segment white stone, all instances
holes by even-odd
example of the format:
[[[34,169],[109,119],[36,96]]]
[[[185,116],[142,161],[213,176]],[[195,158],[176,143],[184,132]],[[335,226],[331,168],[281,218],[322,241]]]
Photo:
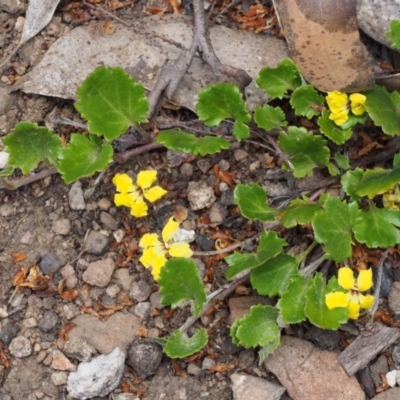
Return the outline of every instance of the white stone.
[[[63,371],[59,371],[59,372],[52,373],[51,378],[52,383],[57,386],[65,385],[67,383],[68,375],[67,373]]]
[[[9,155],[10,154],[4,151],[1,151],[0,154],[0,169],[4,169],[6,166],[8,161]]]
[[[21,358],[30,356],[32,352],[32,347],[30,342],[26,337],[22,336],[16,336],[11,342],[9,346],[9,350],[12,355],[18,358]]]
[[[74,210],[83,210],[85,209],[85,205],[84,194],[82,188],[82,184],[80,181],[76,181],[72,186],[70,190],[68,195],[70,208]]]
[[[179,228],[173,238],[174,242],[179,242],[192,243],[195,239],[196,234],[194,230],[188,230],[180,228]]]
[[[393,371],[389,371],[386,375],[387,384],[391,387],[394,387],[396,384],[397,372],[399,371],[395,370],[391,370]]]
[[[70,396],[77,399],[86,400],[97,396],[101,397],[107,395],[118,386],[124,370],[125,360],[125,354],[117,346],[111,353],[94,358],[89,362],[84,362],[79,365],[77,371],[70,373],[67,383],[67,389]]]

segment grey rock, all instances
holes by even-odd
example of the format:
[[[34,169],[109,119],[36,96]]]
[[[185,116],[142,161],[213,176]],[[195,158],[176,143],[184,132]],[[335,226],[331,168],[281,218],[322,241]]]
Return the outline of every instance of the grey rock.
[[[392,284],[392,280],[389,273],[388,268],[391,265],[388,263],[383,263],[382,270],[382,276],[381,283],[380,296],[382,297],[386,297],[389,295],[391,288]],[[373,266],[373,277],[374,287],[377,287],[378,274],[378,270],[377,268]]]
[[[146,339],[136,338],[130,345],[128,350],[127,359],[127,363],[136,371],[140,378],[144,379],[150,375],[154,374],[160,363],[162,358],[162,352],[161,347],[154,342],[150,340]]]
[[[370,366],[371,374],[373,380],[375,385],[375,387],[379,387],[381,384],[382,379],[380,375],[384,375],[384,377],[389,370],[388,367],[387,359],[384,355],[380,355],[382,356],[379,356],[376,362]]]
[[[315,348],[311,343],[294,337],[282,336],[280,346],[266,359],[265,364],[266,368],[274,374],[286,389],[290,397],[297,399],[319,400],[332,398],[332,393],[335,393],[335,398],[342,399],[365,400],[365,394],[354,376],[349,377],[337,359],[337,353],[332,351],[326,351]]]
[[[193,166],[191,163],[184,163],[180,168],[180,173],[185,176],[189,176],[188,177],[192,176],[194,171]]]
[[[211,207],[211,205],[215,202],[216,198],[212,187],[208,186],[206,182],[201,181],[199,182],[189,182],[188,189],[188,195],[187,195],[190,205],[193,210],[198,210]]]
[[[68,264],[67,264],[59,270],[64,280],[66,288],[69,289],[74,289],[78,282],[78,279],[76,275],[75,270],[72,265]]]
[[[209,214],[210,222],[213,224],[218,224],[222,223],[228,214],[227,208],[223,208],[219,202],[216,202],[211,206]]]
[[[43,256],[39,264],[40,268],[44,275],[49,275],[53,272],[57,272],[60,268],[61,266],[61,262],[59,258],[55,253],[51,252],[49,252]]]
[[[229,336],[228,336],[224,338],[221,343],[221,349],[224,353],[229,354],[234,354],[239,352],[242,348],[236,345],[232,342],[232,338]]]
[[[52,353],[52,357],[51,368],[62,371],[74,371],[76,370],[76,366],[72,363],[70,361],[64,354],[64,353],[59,350],[54,350]]]
[[[139,280],[139,281],[133,283],[129,292],[129,297],[133,300],[140,302],[146,301],[149,297],[152,291],[151,288],[147,282],[143,280]]]
[[[108,213],[104,211],[103,210],[100,214],[100,220],[106,228],[110,229],[111,230],[115,230],[119,227],[118,226],[117,222],[113,216]]]
[[[209,159],[206,159],[202,158],[198,160],[196,164],[197,164],[198,167],[203,174],[206,174],[211,167],[211,164]]]
[[[161,294],[158,292],[153,292],[150,296],[150,298],[149,298],[151,306],[158,310],[159,310],[165,307],[165,305],[161,304]]]
[[[12,397],[7,394],[3,393],[0,392],[0,400],[13,400]]]
[[[18,324],[11,322],[7,322],[3,328],[0,333],[0,339],[5,345],[9,345],[11,342],[17,335],[20,330],[20,326]]]
[[[232,382],[233,400],[246,400],[250,399],[265,400],[279,400],[285,391],[285,388],[275,383],[270,382],[264,379],[255,377],[244,373],[234,373],[231,377]]]
[[[117,347],[111,353],[94,358],[89,362],[84,362],[79,365],[77,371],[70,373],[67,383],[67,389],[70,396],[77,399],[90,399],[96,396],[106,396],[119,385],[124,369],[125,356],[122,350]]]
[[[375,396],[376,390],[374,382],[371,375],[370,367],[368,366],[364,368],[363,368],[356,373],[356,376],[358,381],[366,394],[371,398]]]
[[[66,235],[70,233],[71,228],[71,224],[69,219],[63,218],[61,219],[60,219],[53,221],[52,226],[51,228],[54,233],[62,235]]]
[[[216,364],[215,360],[212,359],[208,357],[206,357],[203,359],[202,366],[202,370],[207,370],[214,367]]]
[[[2,0],[0,3],[0,9],[10,14],[16,14],[22,12],[24,12],[26,6],[24,2],[20,0]]]
[[[234,199],[233,192],[230,190],[228,190],[221,193],[220,201],[223,206],[229,206],[234,204]]]
[[[132,276],[127,268],[118,268],[114,273],[114,278],[116,282],[124,291],[128,291],[130,288],[133,281],[133,276]]]
[[[134,306],[133,310],[135,315],[142,319],[147,318],[150,314],[151,309],[151,305],[150,302],[141,302]]]
[[[101,287],[105,287],[109,284],[115,267],[115,262],[110,258],[104,260],[100,260],[90,263],[85,271],[82,275],[83,281],[92,285]]]
[[[188,364],[187,371],[190,375],[196,376],[199,376],[201,374],[202,370],[201,368],[192,362],[191,362]]]
[[[239,367],[242,369],[247,369],[254,368],[257,364],[256,358],[255,351],[254,349],[245,349],[240,352],[238,359],[239,363]]]
[[[390,309],[396,314],[400,314],[400,282],[393,282],[388,298],[389,304]]]
[[[393,348],[392,353],[392,358],[394,363],[398,370],[399,368],[400,370],[400,344],[398,340]]]
[[[54,297],[48,297],[43,299],[43,307],[47,310],[51,310],[54,306],[56,303],[56,301]]]
[[[247,158],[248,157],[248,153],[245,150],[241,149],[236,149],[234,152],[234,159],[237,161],[241,161]]]
[[[77,337],[69,338],[65,345],[64,350],[65,354],[70,357],[76,359],[80,361],[86,362],[90,361],[93,355],[96,354],[96,349],[87,342],[84,338]]]
[[[98,201],[98,207],[102,210],[107,211],[111,208],[112,204],[110,200],[106,198],[103,198]]]
[[[219,169],[222,171],[228,171],[230,168],[230,164],[228,160],[223,159],[219,161],[218,166],[219,164]]]
[[[338,331],[327,330],[319,328],[313,325],[309,330],[307,330],[305,335],[305,339],[310,341],[317,345],[318,347],[326,350],[329,349],[337,349],[339,344],[340,336]]]
[[[394,387],[396,388],[391,388],[373,397],[373,400],[398,400],[400,397],[400,387]]]
[[[84,194],[82,188],[82,184],[80,181],[76,181],[71,187],[71,188],[68,194],[69,204],[70,208],[74,210],[83,210],[85,209],[85,205]]]
[[[119,347],[122,351],[126,352],[128,345],[136,338],[136,333],[141,325],[140,319],[132,314],[128,313],[116,312],[105,321],[100,321],[97,317],[89,315],[80,315],[71,321],[77,325],[70,330],[68,336],[70,341],[74,338],[80,338],[84,339],[100,353],[106,354],[113,350],[115,347]]]
[[[45,332],[49,332],[53,330],[56,326],[58,321],[58,316],[53,311],[49,310],[50,311],[45,311],[43,315],[38,321],[38,327],[41,331]]]
[[[51,380],[54,385],[58,386],[65,385],[67,382],[68,376],[67,372],[61,371],[57,371],[59,372],[52,373],[51,376]]]
[[[19,358],[27,357],[31,355],[32,351],[32,347],[30,341],[26,337],[22,336],[16,336],[11,342],[8,348],[11,354],[16,357]]]
[[[7,217],[13,214],[14,212],[14,207],[13,205],[9,203],[5,203],[0,206],[0,216],[5,217]]]
[[[204,234],[201,234],[196,237],[195,242],[203,251],[210,251],[214,249],[214,241],[210,239],[209,239],[208,235]]]
[[[85,242],[85,248],[87,253],[100,256],[104,254],[108,246],[109,241],[107,237],[100,233],[96,231],[91,230],[88,235]]]

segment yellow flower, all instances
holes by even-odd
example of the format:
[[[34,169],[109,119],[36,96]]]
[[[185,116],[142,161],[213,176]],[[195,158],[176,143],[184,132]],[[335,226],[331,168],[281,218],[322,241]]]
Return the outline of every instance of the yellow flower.
[[[160,241],[157,234],[144,234],[139,243],[139,246],[143,248],[143,254],[139,260],[146,268],[151,268],[154,279],[157,280],[159,277],[161,269],[165,264],[167,260],[166,255],[173,257],[180,257],[187,258],[191,257],[193,253],[188,243],[182,242],[173,242],[173,238],[179,229],[179,224],[172,216],[162,230],[162,238],[163,242]]]
[[[131,208],[131,215],[138,218],[148,215],[147,214],[148,207],[144,200],[144,198],[153,203],[165,195],[168,192],[159,186],[151,187],[157,178],[157,171],[149,170],[139,172],[137,179],[137,185],[135,185],[130,177],[126,174],[116,174],[112,181],[116,187],[116,191],[120,192],[115,194],[114,199],[116,206],[125,206]]]
[[[360,309],[368,309],[372,307],[374,300],[374,295],[363,295],[360,293],[368,290],[373,286],[372,273],[372,269],[364,270],[360,271],[356,281],[353,275],[353,271],[348,267],[339,268],[338,279],[339,286],[349,291],[346,293],[337,291],[327,294],[325,298],[325,303],[330,310],[335,308],[344,307],[348,308],[348,318],[355,319],[359,318]]]
[[[366,96],[359,93],[351,94],[348,98],[348,95],[344,93],[337,91],[328,92],[326,99],[328,105],[331,112],[329,119],[333,120],[335,124],[339,126],[346,122],[349,118],[348,114],[350,109],[354,115],[361,115],[365,112],[365,108],[364,104],[366,100]]]

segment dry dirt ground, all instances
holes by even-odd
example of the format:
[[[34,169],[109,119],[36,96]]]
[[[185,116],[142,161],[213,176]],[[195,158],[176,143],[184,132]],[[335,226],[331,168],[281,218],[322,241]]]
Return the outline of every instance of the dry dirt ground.
[[[240,148],[233,148],[218,155],[200,159],[175,157],[163,149],[146,153],[122,165],[115,165],[106,172],[90,197],[85,199],[85,209],[73,210],[70,204],[71,185],[67,186],[57,174],[14,191],[0,190],[0,400],[52,399],[67,398],[65,382],[69,366],[54,368],[55,351],[64,351],[72,321],[81,314],[103,320],[116,315],[132,315],[137,323],[134,335],[145,337],[166,336],[184,323],[190,315],[188,306],[173,312],[159,304],[156,285],[151,276],[138,262],[138,241],[143,233],[161,229],[171,214],[183,219],[183,228],[196,231],[195,251],[207,251],[243,240],[259,232],[262,227],[243,219],[232,201],[234,183],[257,181],[277,196],[292,191],[296,184],[291,178],[273,167],[274,161],[265,149],[249,141]],[[232,398],[229,375],[237,369],[265,378],[276,379],[257,360],[256,351],[235,347],[229,338],[230,312],[227,299],[215,306],[198,324],[206,327],[211,339],[206,349],[191,359],[173,361],[164,356],[155,374],[143,379],[128,365],[114,395],[114,399],[197,399],[203,398],[221,400]],[[72,18],[70,12],[61,10],[74,2],[62,1],[56,12],[55,19],[44,31],[24,46],[10,64],[2,69],[0,87],[0,128],[3,136],[22,120],[50,124],[50,113],[56,108],[65,116],[78,121],[72,102],[17,92],[6,95],[13,82],[33,67],[29,60],[38,60],[64,30],[93,18],[106,18],[80,5],[76,10],[82,13]],[[116,172],[136,173],[145,168],[157,168],[159,184],[168,190],[168,195],[157,203],[152,214],[142,220],[133,220],[126,209],[116,208],[112,202],[115,190],[111,180]],[[9,54],[19,38],[18,22],[25,10],[27,1],[0,1],[0,46],[3,54]],[[202,255],[196,258],[209,292],[225,284],[224,273],[226,266],[218,257]],[[112,277],[104,287],[88,286],[81,277],[90,263],[111,257],[117,265]],[[193,211],[187,199],[189,182],[205,181],[214,191],[217,200],[201,210]],[[15,291],[13,280],[22,267],[30,268],[39,264],[41,273],[49,278],[43,288],[37,283]],[[66,265],[73,265],[78,280],[69,285],[78,291],[78,296],[71,300],[59,296],[58,287]],[[106,244],[96,253],[82,252],[87,245],[88,233],[93,231],[104,236]],[[98,340],[98,347],[106,346],[109,339],[124,344],[124,337],[108,338],[107,333],[93,330],[89,335]],[[324,346],[324,336],[319,332],[307,336],[308,326],[296,327],[296,335],[312,338]],[[148,5],[142,2],[118,11],[118,15],[143,13]],[[310,239],[300,231],[297,236],[284,238],[297,246]],[[10,351],[9,345],[16,336],[28,339],[21,348]],[[245,284],[232,296],[255,295]],[[55,126],[59,133],[66,136],[73,130],[68,125]],[[82,186],[85,191],[94,181],[83,178]],[[184,110],[178,110],[174,116],[191,118]],[[214,373],[206,372],[215,366]]]

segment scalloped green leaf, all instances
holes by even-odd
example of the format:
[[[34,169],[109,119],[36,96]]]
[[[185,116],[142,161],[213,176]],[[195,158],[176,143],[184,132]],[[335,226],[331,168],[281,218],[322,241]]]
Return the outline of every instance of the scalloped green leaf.
[[[13,174],[14,170],[15,170],[13,166],[7,165],[4,169],[0,170],[0,177],[7,177]]]
[[[192,260],[184,258],[170,258],[161,270],[158,282],[160,286],[161,303],[165,305],[170,305],[174,308],[176,307],[184,301],[191,300],[194,302],[193,312],[195,316],[199,316],[207,299],[206,293],[196,265]]]
[[[256,289],[259,294],[271,297],[283,293],[289,283],[290,279],[297,270],[298,264],[298,260],[294,257],[287,254],[278,254],[276,257],[265,262],[251,271],[250,278],[251,283],[254,289]]]
[[[386,34],[389,40],[393,42],[391,46],[393,48],[395,48],[400,49],[400,20],[392,20],[390,24],[390,29]]]
[[[289,206],[283,209],[279,210],[281,218],[281,225],[286,228],[291,228],[297,225],[303,225],[311,222],[316,212],[322,210],[322,204],[320,201],[316,203],[306,198],[302,199],[295,199],[291,201]]]
[[[279,98],[281,99],[288,90],[293,91],[302,84],[302,82],[299,70],[296,64],[290,59],[281,60],[276,68],[265,67],[261,70],[256,80],[257,85],[267,93],[272,98]]]
[[[262,365],[267,357],[269,355],[273,353],[278,347],[280,343],[280,336],[274,340],[270,340],[270,342],[265,346],[260,349],[258,353],[259,357],[259,365]]]
[[[235,120],[233,131],[235,138],[239,141],[249,137],[249,127],[245,124],[251,121],[251,116],[246,110],[246,103],[243,101],[241,92],[237,86],[231,83],[226,83],[220,82],[202,89],[199,93],[198,97],[198,101],[196,105],[196,112],[200,119],[208,126],[218,126],[224,119],[231,118]]]
[[[319,126],[322,133],[336,144],[343,144],[349,140],[352,137],[353,133],[352,129],[344,129],[340,126],[337,126],[334,121],[329,119],[330,111],[325,110],[319,118],[318,117],[317,123]]]
[[[179,330],[175,330],[169,338],[166,343],[164,347],[164,352],[171,358],[183,358],[191,355],[197,352],[207,345],[208,339],[207,331],[203,328],[200,329],[197,329],[193,336],[189,338],[185,333],[183,333]]]
[[[352,201],[357,201],[361,199],[361,196],[357,195],[356,192],[358,185],[362,179],[364,173],[362,169],[358,168],[356,168],[356,169],[352,171],[348,171],[342,176],[341,180],[342,188],[346,194],[350,197]]]
[[[88,121],[88,129],[91,134],[103,135],[109,142],[124,134],[129,127],[142,122],[147,122],[147,114],[149,110],[149,103],[143,85],[137,82],[124,70],[118,67],[110,67],[100,66],[93,71],[85,80],[77,90],[77,101],[74,106],[81,114],[84,119]]]
[[[244,254],[236,252],[224,258],[229,267],[226,273],[227,279],[231,279],[239,273],[245,270],[255,268],[279,254],[287,243],[286,241],[278,237],[276,233],[271,231],[270,232],[264,231],[260,236],[259,245],[257,249],[257,253]]]
[[[287,135],[283,132],[279,135],[279,139],[278,143],[283,152],[289,155],[290,161],[294,167],[293,173],[295,177],[300,178],[312,173],[312,170],[316,167],[328,164],[330,154],[326,140],[319,136],[313,134],[302,127],[301,128],[290,126]]]
[[[391,189],[398,183],[400,182],[400,166],[394,166],[394,168],[390,170],[388,169],[378,168],[367,170],[364,172],[362,177],[355,189],[355,194],[359,196],[368,196],[370,199],[379,194],[382,194]]]
[[[316,241],[325,245],[325,254],[326,258],[331,259],[337,262],[343,262],[352,255],[352,229],[355,224],[359,222],[361,216],[361,212],[356,203],[352,203],[348,204],[339,200],[336,196],[327,200],[324,205],[324,209],[316,213],[312,222]]]
[[[267,131],[283,126],[286,126],[288,123],[285,115],[281,108],[277,107],[273,107],[267,104],[263,105],[265,106],[255,108],[254,119],[258,126],[259,127]]]
[[[334,159],[336,163],[340,169],[346,170],[350,168],[349,159],[347,156],[342,154],[338,152],[335,152],[334,155]]]
[[[209,136],[197,137],[192,134],[179,130],[172,129],[161,131],[156,138],[156,142],[162,144],[169,149],[180,152],[203,156],[209,154],[214,154],[220,152],[221,150],[230,148],[230,143],[228,140],[215,136]]]
[[[231,329],[231,336],[235,339],[235,343],[243,346],[246,348],[250,348],[258,346],[267,346],[272,343],[279,344],[280,334],[280,329],[276,322],[278,315],[278,311],[272,306],[255,305],[251,307],[250,312],[240,319],[235,321]]]
[[[250,186],[242,184],[237,185],[234,191],[234,203],[239,206],[241,214],[248,219],[253,220],[257,219],[265,222],[270,221],[274,221],[277,215],[277,211],[267,205],[267,192],[254,182]]]
[[[329,310],[325,303],[325,295],[333,290],[325,285],[324,277],[321,273],[317,272],[314,277],[315,278],[310,279],[309,287],[306,293],[305,314],[312,324],[318,327],[325,329],[337,330],[340,326],[340,325],[348,321],[348,308],[337,308]]]
[[[288,324],[295,324],[304,321],[306,317],[304,309],[306,301],[306,294],[308,290],[310,280],[306,279],[303,275],[296,273],[292,275],[289,283],[277,304],[277,307],[280,311],[283,321]]]
[[[400,211],[396,210],[390,210],[385,208],[381,209],[377,208],[371,201],[369,211],[362,211],[362,218],[360,222],[353,227],[355,238],[361,243],[365,243],[370,248],[382,247],[385,248],[394,246],[400,242],[400,233],[398,228],[400,225]]]
[[[400,103],[399,96],[395,94],[391,94],[386,88],[378,85],[375,85],[373,89],[365,92],[364,93],[367,98],[365,103],[365,107],[372,120],[374,121],[375,125],[382,127],[383,132],[389,135],[396,135],[400,134]]]
[[[108,143],[103,141],[97,136],[93,135],[89,135],[89,138],[81,134],[72,134],[70,141],[67,146],[59,151],[59,159],[58,168],[63,177],[65,183],[70,183],[84,177],[91,176],[97,171],[103,171],[113,159],[113,147]]]
[[[305,85],[299,87],[295,89],[291,97],[290,103],[294,110],[296,115],[303,116],[309,119],[320,114],[320,107],[323,107],[325,103],[325,99],[313,86],[309,85]]]
[[[33,171],[40,162],[48,160],[52,164],[57,165],[58,157],[58,153],[62,148],[61,139],[50,130],[44,127],[39,127],[38,124],[24,121],[16,125],[10,134],[2,138],[5,147],[5,151],[9,154],[8,164],[15,168],[20,168],[25,175]]]

